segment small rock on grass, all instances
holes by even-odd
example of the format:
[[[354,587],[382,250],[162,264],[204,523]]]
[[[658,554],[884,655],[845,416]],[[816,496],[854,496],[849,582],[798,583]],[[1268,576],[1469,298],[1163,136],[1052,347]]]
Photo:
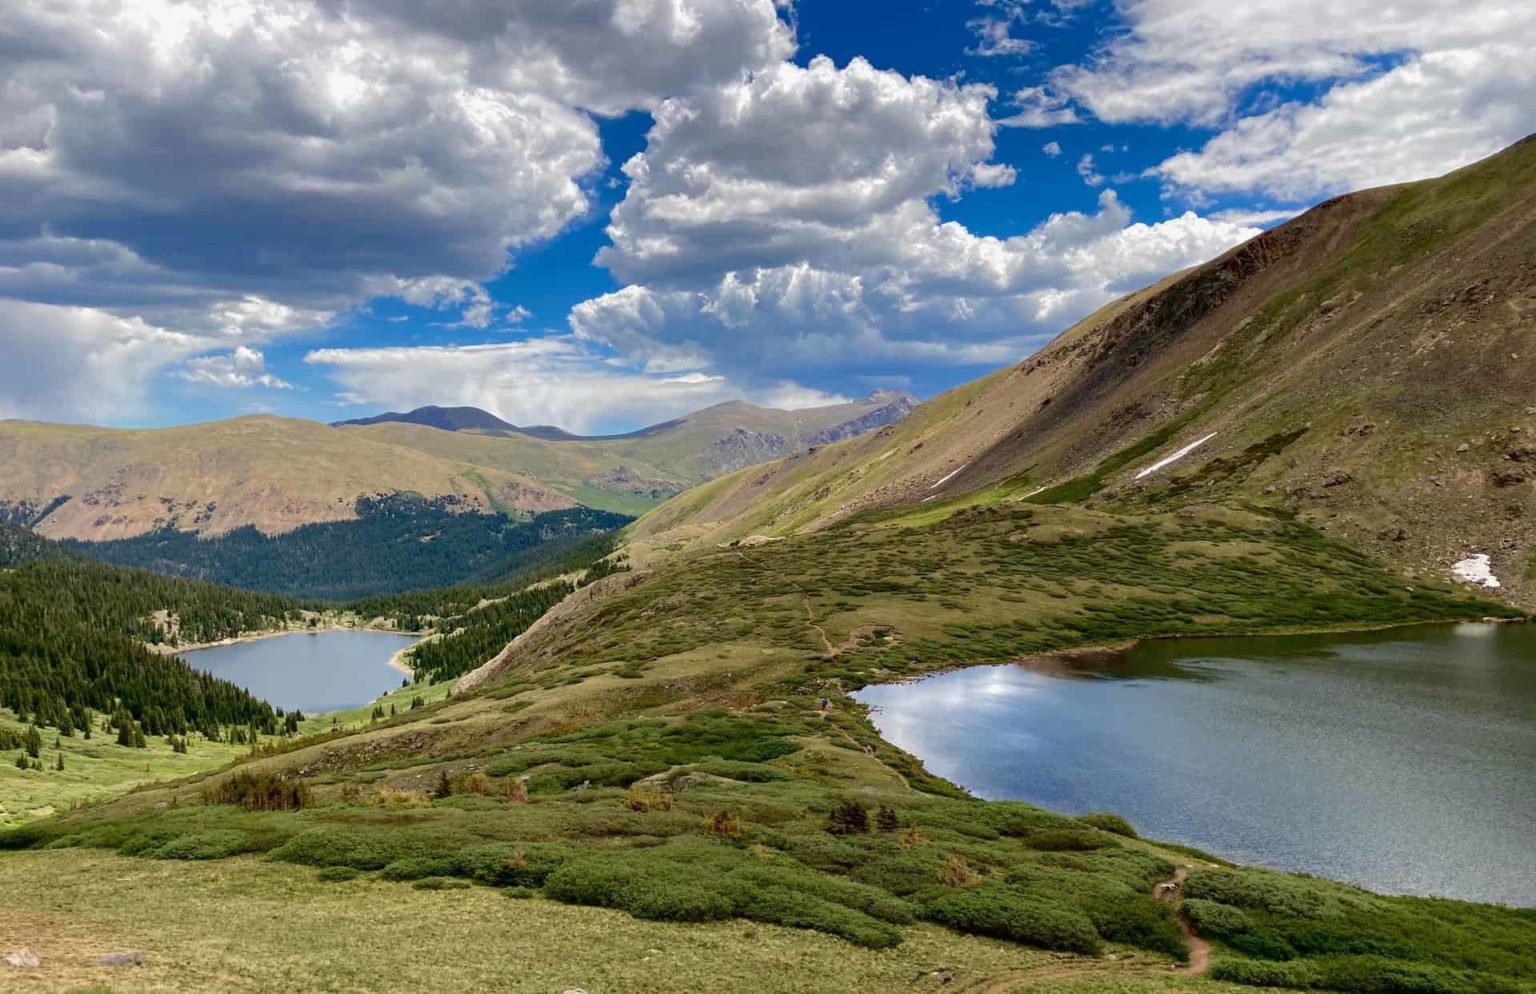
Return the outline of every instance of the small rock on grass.
[[[139,952],[115,952],[98,957],[96,961],[97,965],[113,967],[117,966],[140,965],[146,961],[143,954]]]
[[[36,953],[29,948],[24,947],[19,950],[5,955],[0,961],[9,967],[25,968],[36,967],[40,965],[40,959]]]

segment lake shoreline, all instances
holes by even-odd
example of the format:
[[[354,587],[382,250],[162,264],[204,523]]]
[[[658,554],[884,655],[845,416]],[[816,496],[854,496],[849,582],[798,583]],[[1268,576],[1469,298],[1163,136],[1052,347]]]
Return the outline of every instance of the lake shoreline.
[[[912,757],[928,773],[984,800],[1016,800],[1066,814],[1109,809],[1128,817],[1151,838],[1176,841],[1242,865],[1313,874],[1381,893],[1536,907],[1536,892],[1500,877],[1497,887],[1479,861],[1446,859],[1456,847],[1423,825],[1411,834],[1432,856],[1420,854],[1411,872],[1384,872],[1379,853],[1353,860],[1320,854],[1348,851],[1325,833],[1298,830],[1284,812],[1320,804],[1333,788],[1298,792],[1295,770],[1267,765],[1264,756],[1303,756],[1320,784],[1420,782],[1427,798],[1449,788],[1448,765],[1407,761],[1409,737],[1382,737],[1380,751],[1356,751],[1334,770],[1328,759],[1350,750],[1314,751],[1337,718],[1339,694],[1275,693],[1280,684],[1225,682],[1167,680],[1168,659],[1203,657],[1255,661],[1265,657],[1242,644],[1249,639],[1318,639],[1322,649],[1277,655],[1287,666],[1311,668],[1310,687],[1372,687],[1345,710],[1382,700],[1447,723],[1439,734],[1463,743],[1480,741],[1455,722],[1461,709],[1438,707],[1439,683],[1461,665],[1483,665],[1494,656],[1476,646],[1528,646],[1536,627],[1471,620],[1185,637],[1141,639],[938,669],[910,678],[870,682],[850,696],[880,739]],[[1507,766],[1513,745],[1506,730],[1518,728],[1507,710],[1485,711],[1485,753]],[[1396,812],[1392,824],[1413,824],[1398,794],[1368,789],[1369,803]],[[1504,852],[1500,867],[1519,863],[1509,852],[1510,822],[1487,833],[1485,852]],[[1210,716],[1240,713],[1245,723],[1201,747],[1198,738],[1220,724]],[[1425,675],[1418,683],[1356,682],[1401,666]],[[1253,767],[1241,776],[1207,773],[1210,754]],[[1280,746],[1223,753],[1224,745],[1266,734]],[[1002,743],[982,748],[960,745],[959,732],[940,729],[951,720],[976,741]],[[1091,758],[1135,754],[1163,757],[1152,765]],[[1498,656],[1507,672],[1531,672],[1508,661],[1527,658],[1505,647]],[[1319,715],[1313,737],[1296,738],[1298,723]],[[1412,648],[1454,643],[1472,647],[1450,652]],[[1371,645],[1404,644],[1373,660]],[[1381,692],[1392,685],[1409,691],[1396,699]],[[1456,872],[1423,873],[1424,868],[1454,865]],[[1309,687],[1299,676],[1285,679],[1288,688]],[[1279,787],[1256,792],[1244,779]],[[1255,835],[1249,822],[1278,826]],[[945,720],[934,719],[942,702]],[[933,690],[914,689],[932,680]],[[1358,795],[1359,784],[1341,793]]]
[[[149,650],[165,656],[174,656],[184,653],[248,643],[291,635],[333,632],[355,632],[407,636],[424,640],[434,637],[432,633],[407,631],[379,626],[333,625],[314,627],[304,626],[273,629],[247,633],[211,642],[171,645],[164,643],[144,643]],[[399,657],[415,645],[399,651],[390,658],[389,665],[409,675],[414,675],[414,671],[407,667]]]
[[[1484,617],[1431,621],[1414,621],[1365,626],[1356,625],[1287,627],[1238,632],[1212,632],[1145,636],[1108,643],[1072,646],[1008,659],[981,660],[947,663],[910,675],[902,675],[894,679],[874,680],[846,689],[846,696],[868,687],[900,685],[915,683],[930,677],[976,667],[997,666],[1020,666],[1040,673],[1089,672],[1110,667],[1143,645],[1180,640],[1208,640],[1271,637],[1367,634],[1407,629],[1475,624],[1500,625],[1536,625],[1536,617]],[[1094,660],[1097,665],[1083,665],[1082,660]]]
[[[228,681],[276,707],[317,715],[352,710],[411,684],[415,675],[406,662],[406,654],[423,640],[419,633],[333,624],[323,627],[273,630],[222,640],[207,646],[176,648],[175,654],[192,669]]]

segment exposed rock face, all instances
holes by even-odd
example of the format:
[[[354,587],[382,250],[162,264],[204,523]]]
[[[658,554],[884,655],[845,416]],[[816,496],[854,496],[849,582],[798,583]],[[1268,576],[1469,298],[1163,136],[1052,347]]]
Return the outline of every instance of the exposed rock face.
[[[29,948],[24,947],[6,955],[0,959],[6,966],[18,968],[33,968],[39,966],[41,962],[39,956]]]
[[[870,398],[888,400],[884,405],[862,416],[807,436],[804,440],[805,447],[817,447],[864,434],[901,420],[918,407],[918,401],[914,396],[904,392],[880,391]]]
[[[911,395],[903,392],[877,391],[868,401],[885,401],[880,406],[857,417],[816,431],[795,435],[753,432],[739,428],[711,444],[704,457],[704,463],[711,475],[722,475],[744,468],[868,433],[900,420],[917,408],[918,400]]]
[[[713,475],[722,475],[748,466],[782,457],[798,450],[797,441],[785,435],[757,433],[738,428],[731,433],[718,439],[709,446],[703,458],[706,469]]]

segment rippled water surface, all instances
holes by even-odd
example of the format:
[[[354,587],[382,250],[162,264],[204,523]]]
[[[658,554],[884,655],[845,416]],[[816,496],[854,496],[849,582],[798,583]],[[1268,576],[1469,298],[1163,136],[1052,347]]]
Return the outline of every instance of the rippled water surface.
[[[1018,799],[1071,813],[1111,809],[1129,817],[1147,836],[1199,846],[1237,861],[1316,873],[1389,892],[1426,894],[1536,906],[1536,626],[1460,625],[1352,635],[1165,641],[1141,645],[1116,666],[1088,674],[1049,675],[1019,666],[977,666],[906,684],[869,687],[855,696],[878,709],[873,719],[887,738],[923,759],[929,769],[985,797]]]
[[[392,655],[416,641],[416,637],[369,631],[326,631],[284,635],[183,653],[189,665],[231,681],[279,707],[314,712],[355,707],[367,703],[384,692],[399,687],[405,674],[389,666]]]

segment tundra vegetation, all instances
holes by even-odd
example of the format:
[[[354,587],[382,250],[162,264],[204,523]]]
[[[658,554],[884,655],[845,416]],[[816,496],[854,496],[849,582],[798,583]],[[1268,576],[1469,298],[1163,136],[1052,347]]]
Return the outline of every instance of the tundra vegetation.
[[[535,920],[548,920],[550,905],[605,909],[638,919],[720,929],[735,921],[810,931],[868,951],[931,943],[972,964],[969,942],[986,940],[1065,956],[1048,967],[1020,952],[1015,968],[1082,970],[1087,991],[1161,986],[1187,954],[1180,915],[1217,944],[1212,976],[1231,983],[1348,991],[1494,992],[1536,989],[1536,916],[1527,911],[1369,893],[1322,880],[1229,867],[1213,857],[1143,839],[1122,819],[1102,813],[1075,818],[1018,803],[975,800],[881,740],[846,691],[871,681],[1138,637],[1369,626],[1516,614],[1451,586],[1406,582],[1374,561],[1287,519],[1213,507],[1160,515],[1111,514],[1067,506],[1000,504],[874,516],[775,544],[696,551],[629,578],[572,623],[552,625],[475,694],[398,711],[356,732],[292,740],[233,770],[141,789],[122,798],[25,825],[0,838],[8,850],[83,848],[163,861],[262,860],[244,873],[345,887],[399,887],[427,900],[471,902],[482,888],[500,888]],[[1190,872],[1182,904],[1154,899],[1154,886],[1183,868]]]

